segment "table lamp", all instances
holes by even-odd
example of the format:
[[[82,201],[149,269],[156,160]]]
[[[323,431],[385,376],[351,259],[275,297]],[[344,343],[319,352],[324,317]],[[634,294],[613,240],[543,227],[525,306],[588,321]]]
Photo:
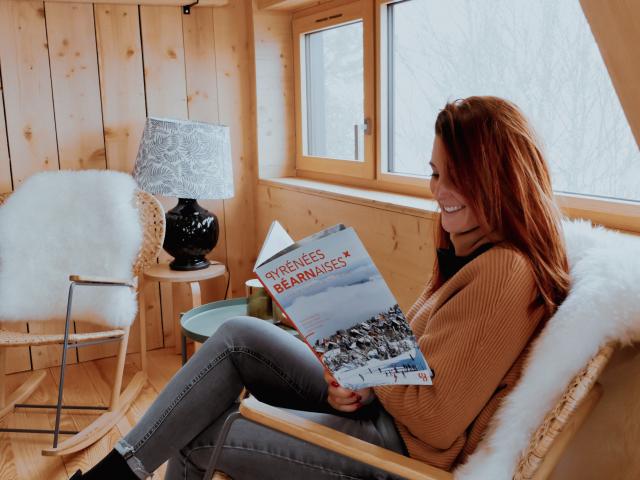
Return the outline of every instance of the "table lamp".
[[[184,271],[208,268],[209,262],[205,257],[217,244],[219,229],[217,217],[196,203],[198,199],[230,199],[234,193],[229,130],[227,126],[192,121],[153,117],[149,117],[146,121],[134,169],[133,175],[140,188],[150,193],[166,196],[178,197],[178,204],[166,214],[166,231],[163,248],[175,259],[169,264],[171,269]]]

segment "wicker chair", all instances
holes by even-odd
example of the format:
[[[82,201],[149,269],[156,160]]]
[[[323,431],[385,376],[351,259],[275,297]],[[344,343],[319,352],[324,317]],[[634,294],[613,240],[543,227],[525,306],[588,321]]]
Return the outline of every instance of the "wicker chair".
[[[238,413],[231,415],[225,424],[220,438],[226,437],[228,430],[236,419],[241,418],[287,434],[334,452],[374,466],[380,469],[410,480],[453,480],[453,474],[358,439],[269,405],[260,402],[253,397],[247,397],[242,402]],[[569,442],[597,403],[602,394],[602,388],[597,379],[607,364],[614,350],[613,345],[605,345],[590,361],[586,366],[570,383],[552,410],[548,412],[542,423],[531,437],[528,447],[523,451],[513,476],[513,480],[540,480],[548,478]],[[216,451],[212,456],[205,479],[231,480],[221,472],[214,472],[220,451]]]
[[[70,333],[70,321],[68,312],[64,334],[38,334],[18,332],[0,329],[0,420],[17,408],[56,408],[56,421],[54,430],[19,429],[3,428],[0,431],[23,433],[48,433],[54,435],[53,448],[43,450],[43,455],[65,455],[84,449],[98,440],[107,433],[123,415],[138,395],[146,381],[146,341],[145,322],[141,311],[140,332],[142,370],[136,374],[121,394],[121,388],[130,327],[87,333]],[[80,347],[118,341],[119,345],[115,376],[109,406],[76,406],[62,405],[62,393],[67,349]],[[13,347],[52,345],[59,344],[63,345],[62,364],[58,395],[58,403],[54,405],[32,405],[23,403],[37,388],[46,375],[45,371],[36,372],[6,399],[5,383],[6,349]],[[165,219],[162,207],[153,195],[137,190],[135,196],[136,205],[143,231],[143,240],[141,249],[132,268],[133,276],[137,278],[144,268],[155,262],[162,246],[165,230]],[[80,432],[67,432],[59,430],[61,410],[65,408],[106,411]],[[98,277],[85,277],[70,275],[71,290],[74,285],[131,288],[135,289],[136,285],[124,280]],[[59,434],[72,434],[74,435],[58,444]],[[10,194],[1,194],[0,205],[5,201]]]

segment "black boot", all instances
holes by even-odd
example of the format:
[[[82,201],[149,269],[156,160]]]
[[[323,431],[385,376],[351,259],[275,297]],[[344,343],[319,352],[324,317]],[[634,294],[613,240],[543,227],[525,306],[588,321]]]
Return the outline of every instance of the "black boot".
[[[122,480],[140,480],[132,471],[126,461],[114,448],[108,455],[86,473],[84,474],[79,470],[72,476],[70,480],[111,480],[115,479]]]

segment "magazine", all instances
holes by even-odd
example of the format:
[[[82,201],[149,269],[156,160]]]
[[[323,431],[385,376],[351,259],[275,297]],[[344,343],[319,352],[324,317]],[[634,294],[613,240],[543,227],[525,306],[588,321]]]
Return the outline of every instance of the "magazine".
[[[354,229],[339,224],[297,242],[293,241],[279,222],[273,221],[253,270],[271,296],[307,343],[341,386],[354,390],[372,386],[400,384],[430,385],[432,374],[405,317],[392,293],[358,237]]]

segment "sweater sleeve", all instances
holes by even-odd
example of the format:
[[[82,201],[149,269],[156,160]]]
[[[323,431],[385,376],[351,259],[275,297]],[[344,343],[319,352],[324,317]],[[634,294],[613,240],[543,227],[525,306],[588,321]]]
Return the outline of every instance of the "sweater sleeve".
[[[528,313],[527,308],[532,298],[535,287],[533,276],[527,261],[517,253],[496,255],[490,267],[479,265],[466,271],[462,287],[436,308],[424,333],[418,337],[418,345],[435,373],[433,386],[384,386],[375,388],[376,394],[386,410],[414,436],[435,448],[447,450],[466,430],[494,394],[504,376],[526,346],[537,325],[538,316],[533,319]]]
[[[431,280],[429,280],[416,300],[406,313],[406,318],[409,324],[411,324],[416,314],[423,306],[427,300],[429,296],[429,291],[431,284]]]

